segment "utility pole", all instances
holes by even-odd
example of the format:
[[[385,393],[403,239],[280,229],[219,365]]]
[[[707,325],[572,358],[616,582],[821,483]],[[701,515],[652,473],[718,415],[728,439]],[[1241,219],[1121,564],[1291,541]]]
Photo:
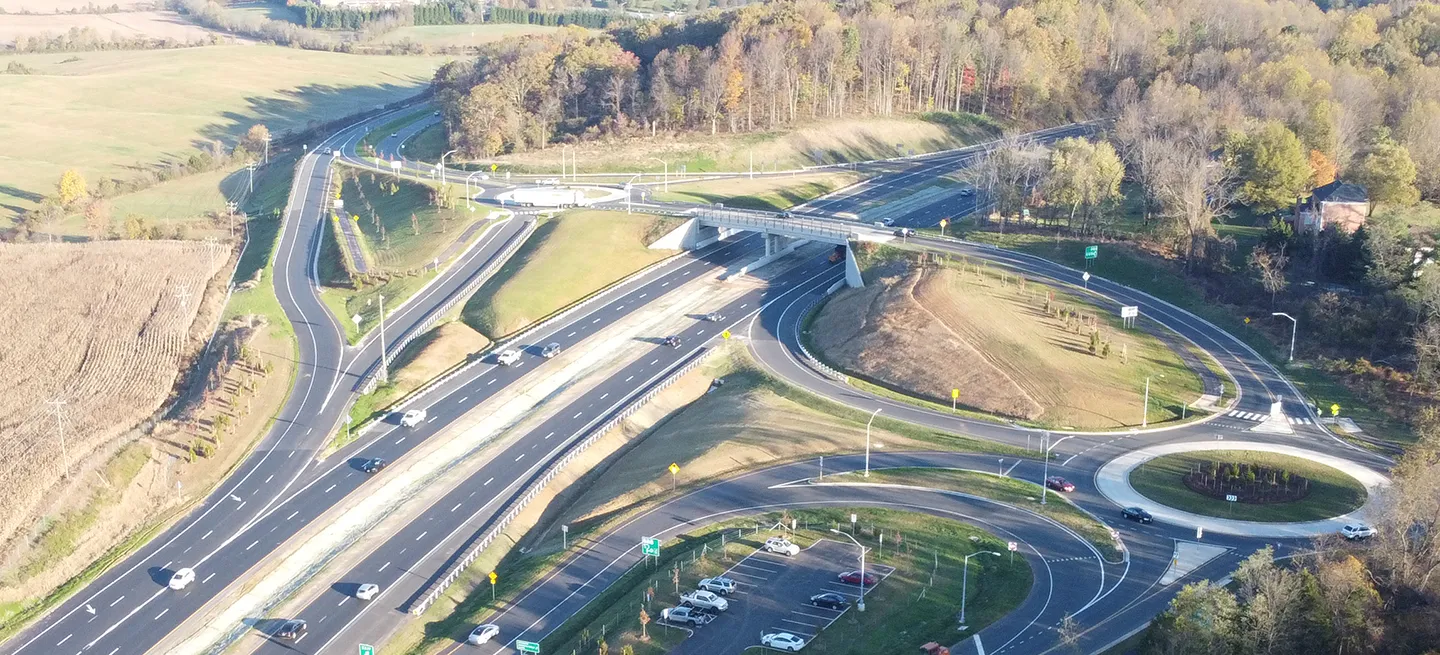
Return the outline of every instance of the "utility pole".
[[[668,192],[668,162],[652,157],[651,160],[661,163],[664,168],[664,175],[663,190]]]
[[[1147,376],[1145,384],[1144,399],[1144,404],[1142,410],[1142,427],[1148,427],[1148,401],[1150,381],[1150,377]]]
[[[441,187],[443,188],[446,183],[445,178],[445,168],[444,163],[445,157],[458,151],[457,149],[453,149],[441,154],[440,160],[439,169]]]
[[[1282,316],[1292,321],[1292,337],[1290,341],[1289,357],[1288,362],[1294,362],[1294,353],[1296,333],[1298,330],[1298,322],[1295,318],[1284,312],[1272,312],[1272,316]]]
[[[968,562],[970,558],[982,554],[987,554],[1000,557],[999,553],[992,551],[980,551],[963,557],[963,565],[964,573],[962,577],[962,605],[959,620],[961,624],[960,629],[965,629],[966,599],[968,588]]]
[[[252,161],[247,163],[246,167],[249,174],[248,181],[248,192],[253,194],[253,175],[255,168],[255,163]]]
[[[381,360],[381,373],[380,378],[382,383],[388,383],[388,364],[384,328],[384,316],[383,293],[379,297],[379,325]]]
[[[68,479],[69,462],[68,447],[65,438],[63,420],[63,408],[68,402],[62,399],[59,398],[45,402],[51,407],[56,419],[57,434],[61,445],[62,453],[62,474],[64,478]]]
[[[268,165],[269,150],[271,138],[271,135],[267,133],[264,137],[265,148],[264,149],[264,162]]]
[[[1065,440],[1071,438],[1076,435],[1069,435],[1051,444],[1051,435],[1048,431],[1044,433],[1045,446],[1044,451],[1044,471],[1042,475],[1042,497],[1041,506],[1046,505],[1046,501],[1048,493],[1048,465],[1053,447],[1057,446]]]

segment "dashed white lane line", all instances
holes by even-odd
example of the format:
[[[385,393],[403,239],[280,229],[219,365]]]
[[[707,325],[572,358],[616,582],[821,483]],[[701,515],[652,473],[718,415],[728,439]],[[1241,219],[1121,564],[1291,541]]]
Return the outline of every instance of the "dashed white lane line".
[[[110,607],[112,607],[123,600],[126,597],[123,595],[121,595],[109,604]]]
[[[514,460],[517,462],[519,462],[525,455],[526,454],[522,453]]]
[[[387,561],[387,562],[377,569],[377,573],[382,572],[389,566],[391,562]]]
[[[573,337],[576,333],[576,331],[572,331],[572,332],[567,334],[566,337]]]
[[[339,483],[335,483],[326,488],[324,492],[324,493],[328,493],[334,489],[338,484]]]
[[[266,484],[267,484],[274,478],[273,474],[269,476],[268,476],[264,482]]]
[[[62,645],[68,641],[69,639],[73,637],[73,633],[69,634],[59,642],[57,643],[57,647]]]
[[[633,374],[625,379],[625,383],[626,381],[627,383],[633,379],[634,378]]]
[[[258,540],[257,540],[253,542],[248,546],[247,546],[245,550],[247,551],[251,549],[256,545],[258,544]]]
[[[577,414],[572,418],[576,418],[577,419],[581,417],[583,413],[584,412],[577,412]]]
[[[151,620],[158,620],[164,616],[169,610],[169,608],[167,608],[163,610],[158,614]]]
[[[399,445],[405,441],[407,437],[400,437],[395,443],[395,445]]]
[[[298,510],[296,510],[286,517],[287,522],[292,519],[298,514]]]
[[[423,538],[427,533],[428,535],[428,531],[422,531],[422,533],[416,537],[415,541],[418,541]]]
[[[604,400],[607,396],[608,398],[609,393],[607,392],[600,397],[599,400]]]
[[[548,439],[554,436],[556,432],[552,431],[545,436],[544,439]]]
[[[659,361],[658,357],[657,359],[651,361],[649,365],[649,366],[653,366],[657,364]]]
[[[461,403],[468,401],[469,397],[470,396],[464,396],[466,397],[462,397],[459,401]]]
[[[455,511],[460,507],[461,507],[463,503],[458,503],[454,506],[453,506],[450,512],[454,512]]]
[[[495,383],[496,380],[493,378],[487,382],[487,386]]]
[[[482,486],[488,486],[495,479],[492,477],[486,481]]]
[[[212,572],[212,573],[206,576],[201,582],[202,584],[206,583],[213,578],[216,574],[217,573]]]

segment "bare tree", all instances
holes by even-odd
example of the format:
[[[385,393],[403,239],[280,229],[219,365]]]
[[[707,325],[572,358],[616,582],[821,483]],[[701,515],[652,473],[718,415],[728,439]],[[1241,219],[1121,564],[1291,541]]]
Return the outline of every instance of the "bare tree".
[[[1210,159],[1207,152],[1193,143],[1179,140],[1158,141],[1151,146],[1157,150],[1147,164],[1153,171],[1146,177],[1153,179],[1165,216],[1175,222],[1180,239],[1181,250],[1185,253],[1187,269],[1205,257],[1206,247],[1215,234],[1213,224],[1215,219],[1224,215],[1234,200],[1235,186],[1231,175],[1227,168]]]
[[[1250,254],[1248,260],[1249,266],[1256,271],[1263,286],[1267,292],[1271,293],[1272,299],[1271,304],[1273,308],[1277,294],[1288,286],[1288,281],[1285,275],[1285,270],[1289,262],[1288,257],[1283,254],[1283,250],[1279,253],[1272,253],[1261,245],[1257,245]]]

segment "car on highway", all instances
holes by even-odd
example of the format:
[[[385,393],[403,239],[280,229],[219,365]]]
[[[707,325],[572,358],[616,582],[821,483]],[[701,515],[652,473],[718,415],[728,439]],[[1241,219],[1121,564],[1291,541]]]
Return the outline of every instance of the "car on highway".
[[[440,116],[441,114],[441,112],[437,110],[432,113],[433,116]]]
[[[663,341],[663,345],[678,349],[682,344],[681,338],[677,335],[666,336]]]
[[[182,590],[195,580],[195,572],[192,568],[185,567],[177,570],[172,574],[168,582],[168,587],[173,590]]]
[[[676,607],[662,610],[661,617],[665,622],[673,624],[691,624],[698,627],[707,624],[714,619],[714,616],[698,608],[690,607]]]
[[[877,226],[878,225],[885,227],[890,227],[895,224],[895,220],[892,218],[884,218],[877,222]]]
[[[795,544],[783,537],[770,537],[762,547],[767,552],[781,554],[792,556],[798,555],[800,548]]]
[[[959,194],[962,197],[969,197],[975,195],[975,190],[972,188],[965,188],[960,191]]]
[[[386,460],[377,457],[366,460],[360,467],[363,472],[369,474],[377,473],[383,470],[388,464]]]
[[[774,649],[795,652],[799,651],[805,646],[806,642],[803,638],[790,633],[785,633],[776,633],[766,634],[762,636],[762,645]]]
[[[915,235],[915,230],[910,228],[899,228],[893,231],[894,236],[906,237]]]
[[[703,578],[696,586],[701,589],[722,595],[727,595],[734,592],[736,588],[736,584],[734,580],[724,577]]]
[[[403,415],[400,422],[403,427],[414,427],[426,421],[427,413],[424,409],[407,410]]]
[[[549,186],[561,186],[561,180],[554,178],[546,178],[548,179],[541,180],[538,184]]]
[[[1127,507],[1122,510],[1122,517],[1128,520],[1132,520],[1141,523],[1152,523],[1152,515],[1140,507]]]
[[[290,641],[295,641],[301,638],[307,633],[308,629],[307,623],[303,620],[293,619],[283,623],[274,635],[278,639]]]
[[[1370,538],[1376,534],[1376,530],[1372,527],[1362,524],[1347,524],[1342,527],[1340,533],[1348,540],[1361,540]]]
[[[547,359],[552,358],[560,352],[562,346],[558,343],[550,343],[543,347],[541,351],[541,356]]]
[[[1054,476],[1046,479],[1045,485],[1052,490],[1060,492],[1073,492],[1076,486],[1062,477]]]
[[[860,585],[863,578],[863,585],[868,587],[877,584],[877,578],[872,574],[867,572],[863,574],[857,570],[854,570],[839,574],[838,579],[841,583]]]
[[[468,644],[479,645],[487,643],[499,633],[499,627],[494,624],[481,624],[472,630],[467,639]]]
[[[366,583],[359,585],[354,596],[359,600],[368,601],[373,599],[378,595],[380,588],[378,584],[372,583]]]
[[[716,312],[710,312],[703,317],[705,321],[710,322],[722,322],[725,318],[722,313]]]
[[[390,138],[393,138],[398,137],[398,132],[392,132],[392,135],[391,133]]]
[[[811,596],[809,600],[813,606],[836,610],[843,610],[848,608],[849,604],[848,600],[840,594],[832,592],[827,592]]]
[[[707,609],[722,612],[728,610],[728,601],[713,592],[702,590],[696,591],[681,595],[680,599],[683,606],[696,607],[702,609]]]
[[[500,365],[507,366],[513,365],[519,361],[521,356],[520,351],[513,349],[506,349],[499,353],[496,360]]]
[[[794,212],[787,210],[780,212],[779,217],[783,219],[789,219],[794,218]]]

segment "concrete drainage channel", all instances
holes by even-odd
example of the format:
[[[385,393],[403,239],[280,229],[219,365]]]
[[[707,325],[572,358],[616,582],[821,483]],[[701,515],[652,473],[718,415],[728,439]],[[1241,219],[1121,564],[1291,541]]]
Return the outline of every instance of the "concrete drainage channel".
[[[853,609],[861,591],[858,585],[839,582],[839,574],[858,569],[858,558],[854,545],[822,539],[793,557],[758,550],[739,561],[722,575],[736,581],[736,591],[728,596],[730,607],[710,623],[694,631],[692,636],[671,651],[672,655],[716,655],[737,654],[758,645],[763,634],[788,633],[802,638],[806,645],[827,628]],[[810,597],[823,593],[836,593],[847,601],[843,610],[820,607],[810,603]],[[865,573],[875,576],[877,587],[896,569],[885,565],[868,565]],[[866,595],[873,589],[867,586]]]

